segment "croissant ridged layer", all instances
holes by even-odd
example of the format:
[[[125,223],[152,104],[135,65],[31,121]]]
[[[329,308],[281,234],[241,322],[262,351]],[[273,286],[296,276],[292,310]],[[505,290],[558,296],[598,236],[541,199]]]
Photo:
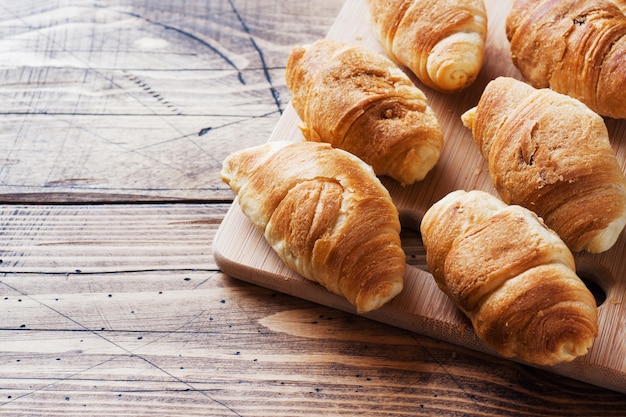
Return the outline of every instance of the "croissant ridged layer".
[[[401,245],[399,216],[389,194],[369,166],[353,155],[323,142],[273,142],[237,151],[225,159],[221,178],[235,191],[242,211],[263,234],[266,240],[287,266],[306,278],[318,282],[329,290],[344,297],[362,314],[379,308],[402,290],[407,259]]]
[[[507,19],[506,30],[514,63],[527,82],[537,88],[551,88],[556,91],[576,98],[601,115],[616,118],[626,118],[626,25],[625,6],[623,1],[597,0],[515,0]]]
[[[426,213],[420,226],[429,268],[439,287],[471,321],[478,337],[504,357],[516,357],[533,364],[550,365],[570,361],[587,353],[598,332],[596,303],[592,294],[576,274],[573,255],[556,233],[546,227],[536,214],[520,206],[508,205],[486,192],[458,190],[449,194],[432,206]]]
[[[466,112],[462,117],[463,123],[472,130],[473,137],[487,163],[492,181],[499,195],[506,203],[521,205],[537,213],[549,227],[558,233],[572,251],[604,252],[613,246],[626,224],[626,180],[609,141],[607,128],[602,118],[576,99],[547,89],[536,89],[526,83],[507,77],[499,77],[487,85],[476,107]]]
[[[370,22],[379,43],[391,59],[412,71],[419,80],[429,87],[442,92],[450,93],[462,90],[474,82],[483,64],[487,31],[487,15],[484,0],[367,0]]]
[[[614,3],[619,7],[622,12],[626,14],[626,0],[610,0]]]
[[[422,180],[438,161],[443,143],[443,133],[434,111],[430,108],[426,97],[395,64],[383,56],[365,48],[327,39],[322,39],[310,45],[294,48],[289,57],[286,68],[286,83],[292,94],[292,104],[302,122],[301,129],[306,139],[311,141],[326,142],[356,155],[372,166],[377,175],[387,175],[403,184],[410,184]]]

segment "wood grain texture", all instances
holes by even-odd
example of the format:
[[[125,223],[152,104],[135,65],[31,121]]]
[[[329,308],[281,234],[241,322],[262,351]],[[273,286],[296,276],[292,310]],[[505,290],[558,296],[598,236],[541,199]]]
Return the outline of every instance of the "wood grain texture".
[[[283,76],[286,59],[292,45],[324,36],[342,4],[338,0],[269,2],[260,0],[236,1],[101,1],[96,3],[83,0],[45,2],[31,0],[0,3],[0,195],[4,201],[29,201],[36,194],[45,194],[49,201],[80,199],[79,193],[88,193],[93,201],[125,201],[131,196],[144,200],[207,200],[232,199],[232,193],[219,179],[220,161],[237,148],[264,142],[290,99]]]
[[[0,416],[378,416],[435,415],[624,416],[625,395],[470,350],[230,278],[217,267],[211,246],[233,196],[219,180],[220,157],[238,148],[266,141],[290,98],[283,83],[284,61],[292,46],[325,36],[344,0],[133,0],[88,2],[84,0],[0,0],[0,328]],[[406,229],[402,236],[409,264],[424,266],[424,254],[418,234]]]
[[[121,205],[71,206],[37,206],[33,208],[17,205],[0,208],[0,232],[11,239],[3,239],[0,248],[0,272],[11,273],[50,273],[71,274],[131,271],[182,270],[215,270],[216,266],[210,256],[210,244],[214,235],[212,226],[219,225],[228,206],[224,204],[198,205],[186,204],[183,210],[175,210],[176,206],[152,204],[147,206]]]
[[[437,201],[450,192],[459,189],[469,190],[478,189],[497,194],[493,188],[486,163],[475,145],[470,132],[461,122],[461,114],[476,105],[486,84],[497,76],[521,77],[512,63],[503,25],[512,1],[486,0],[490,24],[484,67],[475,83],[465,91],[455,95],[438,93],[413,80],[425,93],[443,128],[445,144],[438,164],[423,181],[407,188],[388,178],[382,179],[400,212],[404,225],[418,230],[421,217]],[[604,298],[598,308],[599,334],[588,354],[572,362],[549,367],[551,371],[626,393],[626,274],[626,232],[621,237],[610,251],[597,255],[582,253],[576,255],[577,273],[601,288]],[[235,202],[213,243],[217,261],[222,270],[250,282],[346,311],[354,312],[354,308],[341,297],[332,295],[319,285],[303,278],[287,268],[265,241],[263,237],[244,215]],[[382,322],[489,353],[494,351],[477,338],[469,321],[439,289],[431,275],[423,269],[409,268],[405,277],[405,289],[387,305],[365,316]],[[372,50],[382,52],[369,28],[365,6],[360,0],[348,0],[328,34],[329,38],[366,46]],[[269,140],[304,140],[299,128],[300,121],[293,108],[289,105]],[[610,138],[619,158],[624,157],[623,137],[625,120],[609,123]],[[619,159],[622,170],[626,165],[626,160]]]
[[[4,206],[0,212],[2,240],[0,286],[0,415],[167,416],[279,416],[362,415],[373,416],[432,415],[452,416],[471,415],[533,416],[542,415],[583,416],[596,415],[619,416],[626,408],[626,396],[389,326],[367,319],[233,279],[218,271],[209,248],[226,206],[177,204],[171,205],[106,206],[95,209],[82,206]],[[409,249],[416,236],[404,235]],[[37,256],[37,250],[45,250],[45,257]]]

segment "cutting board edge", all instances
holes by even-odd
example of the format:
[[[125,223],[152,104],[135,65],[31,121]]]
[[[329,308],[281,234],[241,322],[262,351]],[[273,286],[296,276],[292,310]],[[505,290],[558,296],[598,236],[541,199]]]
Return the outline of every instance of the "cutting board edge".
[[[591,354],[570,363],[544,368],[551,372],[613,390],[626,393],[626,369],[623,362],[603,358],[600,365],[596,360],[592,364],[590,359],[595,353],[595,345]],[[373,47],[380,50],[374,43],[371,31],[364,31],[362,25],[355,24],[360,17],[355,14],[355,9],[363,8],[359,0],[348,0],[340,12],[335,22],[329,31],[327,37]],[[228,247],[217,234],[214,241],[214,252],[216,261],[225,273],[241,280],[269,288],[268,284],[255,282],[254,277],[246,276],[246,263],[242,261],[238,254],[221,250]],[[269,140],[283,140],[300,141],[304,139],[298,127],[299,119],[289,102]],[[509,74],[518,78],[519,73],[502,59],[497,60],[487,59],[481,75],[483,83],[497,75]],[[441,340],[447,341],[457,345],[497,355],[483,345],[469,346],[461,343],[451,335],[433,334],[426,330],[416,332]],[[408,208],[415,210],[411,205],[412,201],[425,196],[413,189],[407,192],[407,197],[396,200],[396,196],[392,195],[401,212]],[[503,24],[501,20],[491,18],[493,10],[489,10],[490,14],[489,38],[502,37]],[[283,279],[281,267],[272,265],[268,268],[279,273],[274,273],[263,270],[253,270],[253,274],[264,273],[266,278]],[[477,183],[481,173],[472,171],[463,181],[477,186],[472,188],[488,187],[489,182]],[[376,315],[388,310],[384,307],[380,312],[366,316],[398,328],[415,331],[380,318]],[[420,207],[418,211],[410,213],[414,223],[413,230],[418,226],[425,207]],[[336,305],[315,301],[320,304],[346,311],[343,307],[348,306],[347,311],[354,312],[347,302]],[[260,233],[251,239],[260,239],[252,242],[241,242],[249,247],[259,244],[261,239],[265,243],[263,236]],[[290,288],[287,294],[306,299],[304,295]],[[449,113],[437,113],[445,120],[451,118]],[[236,200],[231,209],[237,211],[242,215]],[[617,337],[616,330],[612,328],[610,338]],[[424,323],[433,322],[432,317],[422,319]],[[483,162],[480,167],[470,167],[474,170],[483,169]],[[460,129],[461,135],[468,136],[464,129]],[[227,227],[241,227],[234,223]],[[607,364],[614,364],[616,368],[611,368]],[[626,351],[626,345],[619,348]],[[505,7],[500,2],[498,7]],[[383,179],[386,186],[390,185]],[[224,248],[219,248],[222,242]],[[605,350],[612,348],[604,346]],[[409,327],[414,327],[413,322]],[[223,222],[220,228],[227,222]],[[394,299],[390,304],[394,305]],[[447,327],[451,324],[446,322]],[[515,362],[521,361],[510,359]],[[537,368],[541,367],[528,365]],[[392,188],[397,188],[394,184]]]
[[[226,248],[227,232],[233,221],[240,221],[235,218],[243,215],[236,199],[229,208],[215,235],[212,246],[212,252],[215,262],[222,272],[231,277],[245,282],[322,305],[408,331],[420,334],[465,348],[502,358],[503,357],[481,342],[467,323],[454,323],[439,321],[435,318],[407,313],[393,307],[393,301],[375,311],[365,314],[357,314],[355,308],[342,298],[329,292],[318,284],[298,276],[298,285],[293,286],[293,279],[289,280],[279,274],[260,268],[251,267]],[[613,369],[588,362],[583,357],[570,362],[548,367],[529,364],[514,358],[503,358],[517,363],[557,374],[594,385],[626,394],[626,376]],[[432,276],[428,272],[409,266],[420,273]],[[256,239],[266,241],[259,232]]]

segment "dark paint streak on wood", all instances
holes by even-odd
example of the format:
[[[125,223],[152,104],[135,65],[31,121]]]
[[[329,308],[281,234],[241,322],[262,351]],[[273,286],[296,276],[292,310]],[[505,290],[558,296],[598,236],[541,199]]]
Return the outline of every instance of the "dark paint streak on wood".
[[[160,22],[144,17],[137,13],[120,11],[118,10],[119,13],[134,17],[145,21],[149,23],[177,33],[194,41],[204,46],[220,57],[222,59],[231,67],[237,71],[237,78],[242,85],[246,84],[242,72],[233,61],[208,42],[189,32],[177,27]],[[94,6],[97,7],[104,7],[102,6]]]
[[[242,17],[233,3],[232,0],[228,0],[235,15],[241,24],[243,29],[249,36],[250,41],[252,45],[257,52],[261,61],[263,70],[265,77],[268,82],[270,86],[270,91],[272,95],[274,101],[279,110],[280,114],[284,113],[281,105],[280,96],[278,91],[273,85],[272,79],[265,61],[264,55],[262,49],[258,46],[253,38],[249,29]]]

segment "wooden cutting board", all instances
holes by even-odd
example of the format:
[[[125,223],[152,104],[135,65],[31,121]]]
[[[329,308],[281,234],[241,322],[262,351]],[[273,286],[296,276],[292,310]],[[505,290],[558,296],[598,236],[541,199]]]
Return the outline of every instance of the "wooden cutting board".
[[[491,184],[486,165],[472,139],[470,131],[461,124],[460,117],[463,112],[476,105],[485,86],[491,79],[501,75],[522,78],[512,64],[504,30],[505,20],[512,0],[486,0],[490,20],[485,64],[477,81],[468,90],[452,95],[439,94],[414,81],[425,92],[443,127],[446,140],[440,161],[423,182],[410,187],[403,187],[391,180],[382,178],[400,212],[403,225],[418,230],[421,217],[432,204],[455,189],[480,189],[497,195]],[[613,249],[600,255],[576,254],[578,275],[599,284],[607,297],[599,307],[599,335],[592,349],[587,355],[572,362],[544,369],[587,382],[626,393],[626,233],[623,233]],[[215,237],[213,250],[216,261],[225,273],[243,280],[344,311],[354,312],[354,308],[341,298],[330,293],[320,286],[301,277],[287,268],[267,244],[262,236],[242,213],[235,199]],[[409,267],[406,275],[404,291],[387,305],[365,317],[484,352],[496,354],[477,339],[469,322],[440,291],[429,273],[414,267]],[[380,52],[368,25],[364,0],[348,0],[328,33],[328,37],[354,44],[362,44]],[[277,125],[269,140],[304,140],[298,128],[299,120],[293,109],[289,106]],[[607,120],[612,143],[624,171],[626,162],[626,121]]]

